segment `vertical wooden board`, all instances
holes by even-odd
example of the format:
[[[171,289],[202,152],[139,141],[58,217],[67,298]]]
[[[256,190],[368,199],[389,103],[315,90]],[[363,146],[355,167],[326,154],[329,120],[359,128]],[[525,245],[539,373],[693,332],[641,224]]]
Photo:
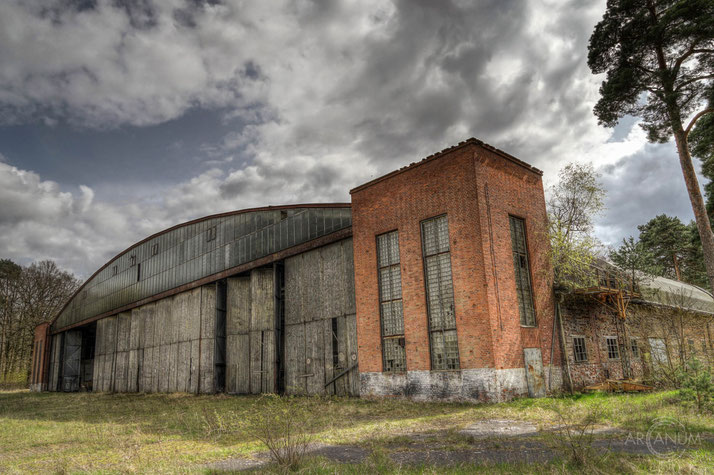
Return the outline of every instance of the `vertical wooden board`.
[[[322,290],[320,287],[322,279],[322,264],[319,253],[315,251],[304,253],[303,265],[304,264],[302,271],[304,282],[304,287],[303,289],[305,296],[304,300],[305,304],[302,310],[304,314],[302,319],[306,322],[322,319],[323,308],[320,304],[322,297]]]
[[[139,373],[139,369],[138,350],[134,349],[128,350],[128,360],[127,379],[126,392],[138,392],[139,388],[138,381]]]
[[[186,318],[187,330],[186,338],[190,340],[198,340],[201,336],[201,314],[202,288],[197,288],[187,292],[188,300],[188,305]]]
[[[104,373],[105,377],[103,383],[103,392],[109,392],[113,390],[112,385],[114,378],[114,366],[116,354],[113,350],[112,352],[106,354],[105,356]]]
[[[250,378],[249,380],[250,371],[249,334],[235,334],[227,336],[227,343],[226,366],[227,373],[226,378],[227,392],[238,394],[246,394],[250,392]]]
[[[138,307],[131,310],[131,316],[129,322],[130,326],[129,333],[129,341],[128,350],[137,350],[140,346],[140,336],[143,330],[143,321],[144,313],[142,307]]]
[[[332,379],[335,374],[337,374],[333,365],[332,342],[332,319],[322,320],[323,328],[323,335],[325,335],[324,352],[324,365],[325,381],[326,383]],[[336,384],[330,384],[325,389],[325,393],[329,395],[338,394],[340,393],[336,389]]]
[[[354,396],[359,396],[360,390],[359,368],[356,366],[358,362],[358,353],[357,334],[356,315],[354,314],[346,316],[347,356],[347,360],[346,364],[348,369],[355,366],[346,376],[349,382],[349,395]]]
[[[201,353],[200,358],[200,393],[214,393],[214,363],[213,365],[214,357],[214,344],[215,340],[212,338],[201,339],[200,351]]]
[[[345,303],[344,314],[356,314],[356,308],[355,284],[354,275],[354,265],[353,242],[351,238],[340,242],[342,246],[344,268],[343,272],[344,278],[344,287]]]
[[[305,394],[305,341],[304,324],[299,323],[292,325],[287,325],[285,329],[286,335],[286,339],[285,354],[286,358],[285,377],[285,389],[287,394],[291,394],[300,395]]]
[[[250,393],[255,394],[260,394],[262,391],[262,350],[261,331],[251,331],[249,335],[250,343],[249,342],[250,352],[250,368],[249,372],[250,382]]]
[[[227,335],[231,335],[248,332],[250,327],[251,305],[251,289],[249,276],[229,278],[227,282],[227,312],[226,331]]]
[[[200,317],[201,327],[201,339],[205,340],[214,338],[215,334],[216,304],[216,293],[215,284],[201,286],[201,313]]]
[[[130,333],[131,319],[131,312],[121,312],[117,317],[117,351],[122,352],[126,352],[129,348]]]
[[[178,343],[171,343],[168,347],[168,381],[167,392],[177,392],[177,369],[178,347]]]
[[[177,391],[184,392],[189,392],[190,390],[189,384],[190,378],[190,363],[191,343],[188,341],[185,341],[178,343],[177,380]]]
[[[275,316],[274,303],[275,299],[273,268],[251,270],[251,322],[250,331],[265,330],[273,330],[275,325]]]
[[[154,346],[154,325],[156,305],[154,304],[149,304],[144,307],[144,325],[143,348],[149,348]]]
[[[229,335],[226,336],[226,374],[225,391],[229,394],[236,394],[236,387],[237,365],[236,366],[237,358],[237,335]]]
[[[302,253],[300,255],[286,259],[284,264],[285,292],[284,298],[285,314],[285,321],[286,325],[290,325],[302,322],[301,315],[302,301],[301,303],[302,293],[302,280],[299,274]]]
[[[190,374],[189,379],[189,392],[193,394],[198,394],[199,390],[199,367],[200,361],[199,357],[200,353],[200,340],[196,339],[191,340]]]
[[[154,346],[152,350],[152,359],[151,382],[151,391],[155,393],[160,392],[162,374],[161,361],[161,346]]]
[[[306,373],[313,375],[307,377],[307,393],[310,395],[317,395],[324,394],[325,377],[324,342],[323,321],[318,320],[306,324]]]
[[[347,317],[342,316],[337,318],[337,325],[338,365],[340,373],[351,366],[348,360],[348,350],[349,344],[347,335],[348,331],[347,324]],[[338,379],[335,384],[339,396],[349,395],[349,374],[346,374]]]
[[[342,309],[342,272],[341,251],[339,242],[317,249],[320,260],[319,291],[318,293],[319,299],[317,303],[320,310],[318,316],[321,319],[328,319],[343,314]]]
[[[92,388],[93,392],[97,392],[101,391],[103,374],[102,376],[103,360],[104,355],[96,354],[96,351],[93,363],[93,375]],[[52,366],[50,366],[50,374],[49,385],[48,389],[52,391]]]
[[[126,372],[128,360],[126,351],[118,351],[116,354],[114,381],[114,391],[120,393],[126,392]]]
[[[262,359],[263,363],[262,384],[262,393],[275,393],[275,361],[276,357],[275,340],[275,331],[263,331],[263,346]]]
[[[158,385],[157,392],[161,392],[163,393],[168,392],[169,370],[169,345],[161,345],[159,348],[159,355],[158,378]]]
[[[156,302],[156,308],[154,330],[154,346],[163,346],[170,343],[170,334],[169,330],[170,322],[170,316],[172,312],[172,298],[162,299]]]
[[[141,362],[141,369],[139,383],[139,392],[151,392],[150,380],[151,364],[151,359],[153,348],[143,348],[140,354]]]

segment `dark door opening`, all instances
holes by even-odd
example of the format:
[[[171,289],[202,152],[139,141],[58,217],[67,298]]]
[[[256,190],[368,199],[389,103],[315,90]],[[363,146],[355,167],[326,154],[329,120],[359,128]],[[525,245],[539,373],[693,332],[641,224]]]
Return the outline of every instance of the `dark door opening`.
[[[285,307],[284,303],[285,293],[285,275],[283,262],[274,263],[274,282],[275,302],[274,306],[275,314],[275,349],[276,353],[275,358],[275,393],[280,394],[285,394],[285,332],[283,331],[285,324]]]
[[[82,327],[64,332],[61,342],[59,390],[66,392],[75,392],[81,390],[91,390],[92,386],[96,332],[96,322]]]

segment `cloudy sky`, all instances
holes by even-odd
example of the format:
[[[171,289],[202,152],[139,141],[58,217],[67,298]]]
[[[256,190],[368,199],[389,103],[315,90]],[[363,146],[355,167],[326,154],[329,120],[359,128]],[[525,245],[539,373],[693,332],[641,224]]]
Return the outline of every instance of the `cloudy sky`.
[[[607,244],[637,232],[635,226],[664,211],[690,221],[692,215],[673,145],[650,145],[634,119],[624,120],[615,130],[599,127],[592,113],[602,78],[591,75],[586,63],[588,37],[604,11],[605,0],[443,0],[277,1],[207,0],[3,0],[0,4],[0,256],[24,263],[49,258],[84,278],[119,251],[141,238],[171,225],[208,214],[259,205],[304,202],[349,201],[349,188],[472,136],[499,147],[544,170],[546,184],[552,184],[560,167],[571,161],[594,162],[608,191],[607,212],[598,219],[597,234]]]

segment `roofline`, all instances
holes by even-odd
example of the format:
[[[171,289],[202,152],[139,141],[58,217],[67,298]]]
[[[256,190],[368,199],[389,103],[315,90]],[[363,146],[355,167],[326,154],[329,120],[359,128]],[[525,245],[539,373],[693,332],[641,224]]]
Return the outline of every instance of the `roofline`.
[[[144,243],[181,227],[212,219],[253,212],[302,208],[351,208],[351,203],[307,203],[305,204],[298,204],[269,206],[249,208],[210,215],[204,217],[198,218],[175,225],[153,234],[133,244],[113,257],[97,270],[87,279],[83,283],[72,295],[66,302],[62,309],[48,322],[52,326],[72,300],[83,290],[87,283],[99,274],[103,270],[109,266],[113,261],[134,248]]]
[[[429,156],[417,162],[412,163],[399,169],[360,185],[350,190],[350,194],[360,191],[387,179],[427,163],[455,151],[471,145],[479,146],[498,155],[507,160],[527,170],[540,176],[544,175],[542,171],[521,160],[510,154],[473,137],[470,138],[456,145],[445,149]]]
[[[350,226],[330,233],[245,263],[233,267],[220,272],[208,275],[198,279],[125,305],[71,324],[53,331],[50,327],[50,333],[54,335],[70,329],[85,325],[116,314],[128,311],[134,308],[166,298],[199,287],[261,267],[267,266],[284,259],[352,237],[352,227]]]

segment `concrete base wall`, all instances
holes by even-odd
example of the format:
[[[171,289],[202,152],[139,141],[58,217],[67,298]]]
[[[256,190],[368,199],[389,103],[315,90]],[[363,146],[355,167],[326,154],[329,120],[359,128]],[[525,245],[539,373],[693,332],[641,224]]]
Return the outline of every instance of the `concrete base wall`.
[[[525,368],[503,369],[480,368],[457,371],[411,371],[396,374],[376,372],[360,373],[361,385],[360,392],[362,396],[372,397],[389,396],[402,396],[421,401],[440,400],[486,402],[500,402],[523,396],[528,396]],[[553,367],[551,372],[547,365],[544,369],[546,378],[550,375],[551,392],[558,392],[561,387],[561,367]]]

